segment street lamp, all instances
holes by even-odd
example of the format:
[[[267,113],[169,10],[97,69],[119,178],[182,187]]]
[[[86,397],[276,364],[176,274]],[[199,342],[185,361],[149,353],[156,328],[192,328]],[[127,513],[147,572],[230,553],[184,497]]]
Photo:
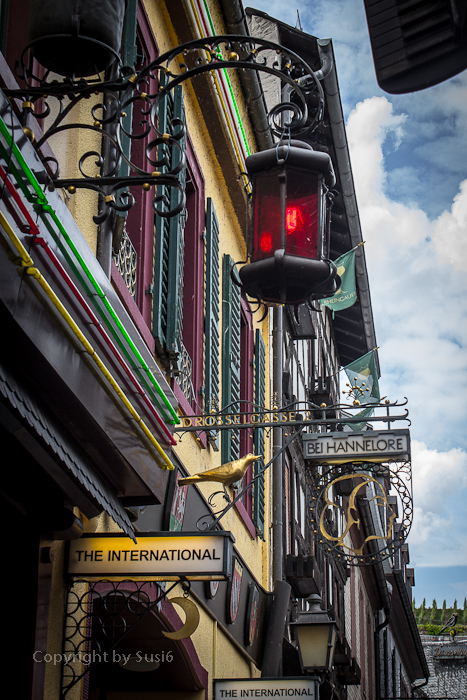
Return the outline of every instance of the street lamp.
[[[334,295],[341,283],[335,266],[329,259],[329,213],[332,196],[330,190],[335,184],[335,176],[330,156],[326,153],[314,150],[304,142],[292,140],[288,143],[249,156],[245,161],[253,189],[252,212],[252,226],[249,249],[250,262],[239,270],[240,281],[246,292],[264,302],[297,305],[308,301]]]
[[[337,625],[321,607],[321,599],[319,595],[313,593],[309,598],[310,607],[309,611],[300,613],[298,620],[290,625],[294,632],[298,647],[302,667],[305,671],[322,672],[331,671],[337,639]]]

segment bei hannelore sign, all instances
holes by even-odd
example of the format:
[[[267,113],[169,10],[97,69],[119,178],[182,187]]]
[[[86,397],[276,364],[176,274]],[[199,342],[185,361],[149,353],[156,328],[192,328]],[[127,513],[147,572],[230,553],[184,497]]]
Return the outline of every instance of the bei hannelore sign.
[[[367,430],[359,432],[350,431],[344,432],[312,433],[302,434],[305,459],[334,464],[357,461],[384,462],[392,460],[397,461],[410,461],[410,435],[408,429],[396,429],[398,430],[372,431]]]
[[[137,533],[137,544],[125,536],[112,533],[108,534],[86,535],[69,543],[68,560],[68,572],[72,577],[95,578],[135,578],[142,577],[146,580],[177,581],[182,575],[189,580],[229,580],[232,574],[232,556],[234,537],[230,532],[220,531],[207,533],[167,532]]]
[[[319,696],[318,689],[318,679],[315,677],[287,677],[283,678],[263,678],[233,679],[213,680],[214,687],[213,700],[227,700],[233,698],[308,698],[308,700],[318,700]]]

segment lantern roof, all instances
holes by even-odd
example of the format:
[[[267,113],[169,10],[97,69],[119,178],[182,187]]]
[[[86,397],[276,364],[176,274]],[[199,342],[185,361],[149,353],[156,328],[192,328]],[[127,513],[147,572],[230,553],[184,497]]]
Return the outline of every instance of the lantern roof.
[[[250,175],[254,175],[255,173],[272,169],[285,162],[287,167],[301,169],[309,171],[317,172],[323,175],[327,188],[335,187],[336,179],[331,158],[327,153],[315,150],[307,143],[293,140],[289,144],[285,144],[278,147],[258,152],[250,156],[246,160],[246,164]]]

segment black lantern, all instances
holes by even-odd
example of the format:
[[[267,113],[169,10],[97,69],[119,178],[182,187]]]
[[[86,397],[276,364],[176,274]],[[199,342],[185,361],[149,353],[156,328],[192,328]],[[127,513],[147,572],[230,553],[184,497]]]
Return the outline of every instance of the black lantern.
[[[341,283],[335,266],[329,259],[329,227],[328,222],[331,197],[329,191],[335,184],[335,176],[330,156],[326,153],[313,150],[308,144],[298,141],[293,142],[251,155],[245,161],[253,185],[252,226],[249,249],[250,261],[239,270],[240,280],[246,292],[264,302],[297,305],[310,300],[334,295]]]
[[[120,48],[125,12],[125,0],[31,0],[28,39],[33,56],[46,68],[60,75],[72,77],[88,76],[101,72],[117,59]]]
[[[331,671],[337,639],[337,625],[329,616],[327,612],[321,609],[321,599],[319,595],[313,593],[309,598],[310,607],[309,611],[301,613],[296,621],[290,625],[293,630],[298,646],[302,668],[307,671],[320,672]]]

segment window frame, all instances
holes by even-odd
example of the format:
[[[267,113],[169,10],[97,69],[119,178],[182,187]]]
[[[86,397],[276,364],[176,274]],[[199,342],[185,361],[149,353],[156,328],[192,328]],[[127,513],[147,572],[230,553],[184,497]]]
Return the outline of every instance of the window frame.
[[[151,319],[153,307],[153,301],[151,291],[154,271],[152,262],[155,251],[155,215],[152,203],[154,195],[152,191],[147,192],[140,187],[129,189],[135,198],[135,204],[130,210],[126,219],[125,226],[130,226],[139,232],[136,234],[128,235],[138,254],[137,281],[136,299],[132,296],[125,283],[112,257],[111,266],[111,280],[122,302],[152,353],[155,353],[155,343],[151,330]],[[159,49],[146,11],[142,2],[138,0],[137,5],[137,31],[148,61],[155,60],[159,54]],[[148,167],[145,149],[151,135],[149,135],[140,141],[136,139],[132,143],[132,159],[137,160],[139,154],[142,168]],[[151,82],[151,90],[157,90],[157,81],[153,78]],[[133,120],[137,119],[133,111]]]
[[[182,410],[186,415],[199,414],[205,411],[203,407],[204,357],[204,296],[205,274],[205,185],[204,178],[189,135],[187,135],[187,173],[190,183],[193,187],[194,217],[194,223],[189,216],[185,228],[185,235],[189,235],[189,248],[185,237],[185,248],[183,272],[183,326],[182,340],[190,356],[192,363],[192,377],[193,393],[191,402],[187,399],[177,382],[172,378],[172,388]],[[193,314],[187,314],[188,306],[187,301],[191,293]],[[204,431],[198,434],[204,447],[208,442]],[[192,262],[189,270],[190,274],[186,277],[186,267],[187,261]],[[185,340],[190,342],[189,348]]]

